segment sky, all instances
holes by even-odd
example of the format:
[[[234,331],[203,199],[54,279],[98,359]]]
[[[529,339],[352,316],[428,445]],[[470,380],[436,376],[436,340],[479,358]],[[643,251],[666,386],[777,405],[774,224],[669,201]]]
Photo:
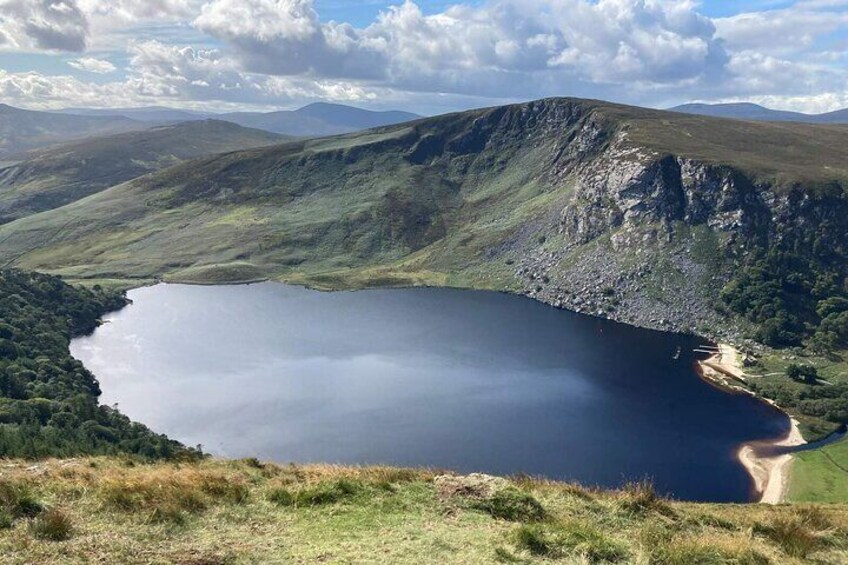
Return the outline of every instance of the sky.
[[[0,0],[0,102],[26,108],[167,106],[210,111],[292,109],[317,101],[342,103],[372,109],[399,109],[428,114],[555,96],[587,97],[660,108],[687,102],[756,102],[775,108],[817,113],[848,107],[848,0],[356,0]]]

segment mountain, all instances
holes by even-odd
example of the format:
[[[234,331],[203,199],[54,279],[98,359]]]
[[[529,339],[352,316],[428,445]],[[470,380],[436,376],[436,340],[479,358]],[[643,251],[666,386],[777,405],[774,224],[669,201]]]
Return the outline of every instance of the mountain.
[[[0,160],[5,159],[10,155],[24,151],[81,138],[143,129],[149,126],[125,117],[107,116],[86,116],[68,115],[59,113],[23,110],[0,103]]]
[[[420,116],[406,112],[394,111],[371,111],[338,104],[315,103],[294,111],[281,111],[266,113],[257,113],[245,112],[222,114],[216,117],[247,127],[263,129],[277,133],[301,137],[317,137],[348,133],[371,128],[396,124],[418,119]]]
[[[145,122],[174,122],[200,120],[214,118],[215,114],[207,112],[198,112],[158,106],[150,107],[128,108],[100,109],[70,108],[60,110],[59,113],[89,116],[101,116],[122,117]]]
[[[725,104],[687,104],[671,108],[669,111],[708,116],[760,121],[781,121],[828,124],[848,124],[848,109],[820,114],[806,114],[797,112],[773,110],[756,104],[748,103],[729,103]]]
[[[230,280],[268,277],[302,281],[326,287],[418,283],[509,289],[551,303],[649,327],[689,331],[708,326],[713,333],[741,334],[745,321],[717,309],[716,298],[754,249],[796,241],[795,250],[811,249],[816,240],[825,241],[841,262],[848,218],[841,195],[848,175],[848,128],[723,120],[581,100],[551,99],[531,103],[446,115],[344,136],[302,141],[197,160],[113,188],[60,209],[22,219],[0,228],[0,260],[74,276],[168,277],[173,280]]]
[[[284,136],[246,128],[223,121],[208,120],[179,123],[175,125],[77,141],[14,156],[15,163],[0,169],[0,224],[16,218],[60,206],[137,177],[196,157],[274,144],[286,140]]]

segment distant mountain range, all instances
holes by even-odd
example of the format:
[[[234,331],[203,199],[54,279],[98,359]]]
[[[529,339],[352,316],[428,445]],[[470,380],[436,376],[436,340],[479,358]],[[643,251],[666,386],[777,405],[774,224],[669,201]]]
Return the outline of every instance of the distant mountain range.
[[[167,122],[201,120],[211,118],[227,121],[246,127],[261,129],[275,133],[301,137],[312,137],[350,133],[359,130],[411,121],[422,117],[412,113],[397,111],[372,111],[339,104],[315,103],[293,111],[255,112],[237,112],[220,114],[182,110],[164,107],[101,109],[64,109],[61,113],[106,117],[122,117],[143,122]]]
[[[57,113],[87,116],[123,117],[141,122],[168,122],[201,120],[215,117],[214,113],[184,110],[159,106],[149,107],[104,109],[71,108],[61,109]]]
[[[315,103],[293,111],[279,111],[266,113],[244,112],[216,114],[161,107],[102,109],[71,108],[52,112],[24,110],[0,103],[0,165],[21,159],[16,154],[81,139],[147,129],[151,127],[177,123],[213,119],[280,135],[298,137],[317,137],[349,133],[370,128],[391,125],[421,118],[415,114],[397,111],[371,111],[337,104]]]
[[[146,128],[150,125],[121,116],[87,116],[24,110],[0,103],[0,161],[12,154],[71,140],[94,136],[112,134]]]
[[[848,109],[844,109],[820,114],[808,114],[797,112],[775,110],[751,103],[699,104],[680,104],[669,111],[699,115],[757,121],[771,121],[794,122],[825,124],[848,124]]]

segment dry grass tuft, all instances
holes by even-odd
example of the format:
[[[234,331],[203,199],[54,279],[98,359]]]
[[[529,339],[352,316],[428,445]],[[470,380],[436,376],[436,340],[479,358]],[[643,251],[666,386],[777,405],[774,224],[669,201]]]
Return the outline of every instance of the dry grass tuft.
[[[65,513],[58,509],[50,509],[41,513],[29,523],[29,528],[33,536],[39,539],[53,541],[64,541],[71,538],[73,531],[73,524],[71,518]]]

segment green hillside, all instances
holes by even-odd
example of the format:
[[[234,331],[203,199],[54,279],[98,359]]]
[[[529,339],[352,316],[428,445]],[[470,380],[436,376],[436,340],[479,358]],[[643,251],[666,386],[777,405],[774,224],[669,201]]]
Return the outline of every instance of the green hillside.
[[[220,121],[207,120],[190,122],[109,136],[92,138],[17,155],[15,164],[0,169],[0,223],[61,206],[115,185],[196,157],[274,144],[284,141],[285,137]]]

